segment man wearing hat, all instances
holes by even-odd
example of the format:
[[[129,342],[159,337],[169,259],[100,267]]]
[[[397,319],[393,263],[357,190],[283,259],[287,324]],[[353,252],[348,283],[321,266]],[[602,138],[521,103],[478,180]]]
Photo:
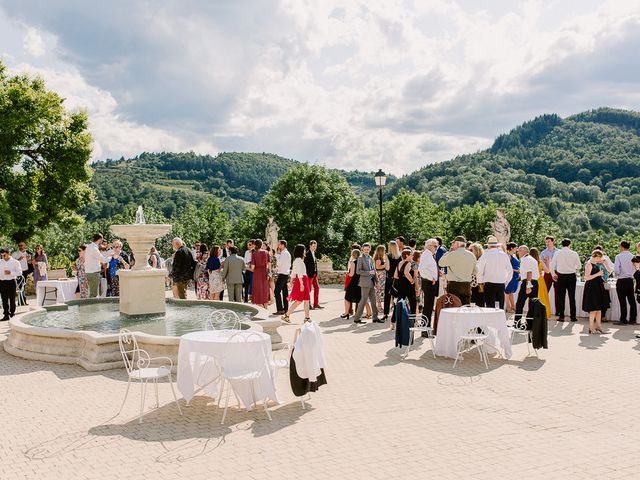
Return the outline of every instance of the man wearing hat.
[[[494,309],[496,300],[498,301],[500,309],[504,309],[505,291],[505,285],[511,279],[513,271],[509,257],[500,247],[501,245],[495,236],[490,235],[487,240],[487,249],[479,259],[478,264],[477,281],[484,284],[484,295],[485,305]]]
[[[440,259],[439,266],[447,268],[446,278],[447,280],[447,292],[458,297],[461,301],[463,305],[469,305],[471,297],[471,285],[472,275],[476,273],[477,269],[476,259],[475,255],[466,249],[466,238],[463,236],[456,236],[452,244],[452,249]]]
[[[8,250],[3,248],[0,252],[0,295],[3,307],[3,316],[1,321],[6,321],[15,315],[16,305],[16,281],[17,277],[22,275],[22,269],[19,261],[11,257]]]

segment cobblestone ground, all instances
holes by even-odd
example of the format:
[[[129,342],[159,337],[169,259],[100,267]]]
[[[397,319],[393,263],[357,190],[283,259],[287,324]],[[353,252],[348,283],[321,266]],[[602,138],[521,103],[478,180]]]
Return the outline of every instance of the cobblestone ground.
[[[126,380],[124,369],[92,374],[78,367],[21,360],[0,351],[0,479],[227,479],[373,479],[404,478],[473,479],[586,478],[640,478],[640,419],[638,415],[640,348],[630,327],[609,327],[608,335],[587,336],[585,323],[551,323],[550,350],[540,352],[540,359],[528,357],[525,343],[515,345],[512,360],[491,359],[489,371],[482,367],[476,356],[465,359],[454,372],[451,359],[433,359],[426,343],[421,344],[402,362],[387,325],[373,324],[358,327],[337,317],[342,309],[342,292],[327,287],[321,291],[325,309],[311,313],[324,329],[328,361],[327,376],[329,383],[313,396],[306,411],[291,393],[286,372],[279,372],[278,389],[283,404],[273,407],[271,423],[262,412],[231,411],[226,425],[221,426],[213,404],[199,396],[180,418],[166,383],[160,386],[161,408],[149,411],[142,426],[136,422],[139,390],[135,389],[122,414],[114,418],[124,395]],[[295,325],[280,328],[286,341],[292,341]],[[4,340],[9,327],[0,323],[0,340]],[[302,314],[296,313],[292,321],[302,322]]]

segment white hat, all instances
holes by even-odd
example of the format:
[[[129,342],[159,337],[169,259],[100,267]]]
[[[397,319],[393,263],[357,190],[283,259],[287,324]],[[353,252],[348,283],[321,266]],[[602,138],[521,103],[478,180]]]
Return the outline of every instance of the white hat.
[[[487,246],[490,247],[496,247],[501,246],[501,242],[500,244],[498,240],[494,235],[490,235],[487,239]]]

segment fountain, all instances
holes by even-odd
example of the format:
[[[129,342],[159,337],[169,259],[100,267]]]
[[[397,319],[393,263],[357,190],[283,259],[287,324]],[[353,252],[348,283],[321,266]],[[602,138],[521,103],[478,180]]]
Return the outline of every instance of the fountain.
[[[180,335],[191,331],[202,330],[204,322],[215,309],[232,309],[244,318],[242,328],[260,328],[271,336],[273,349],[283,348],[282,338],[276,330],[281,324],[280,320],[267,318],[269,314],[265,309],[252,305],[219,301],[179,300],[165,299],[165,284],[166,270],[149,267],[146,256],[156,239],[171,232],[171,224],[146,224],[141,206],[136,213],[136,223],[128,225],[114,225],[110,228],[114,234],[127,240],[136,260],[134,267],[129,270],[118,270],[120,282],[120,298],[98,298],[71,301],[66,304],[32,308],[29,312],[17,315],[10,320],[11,331],[4,344],[5,351],[17,357],[50,362],[78,364],[87,370],[94,371],[122,367],[122,361],[118,344],[118,333],[121,327],[135,331],[139,345],[153,356],[170,356],[176,366]]]

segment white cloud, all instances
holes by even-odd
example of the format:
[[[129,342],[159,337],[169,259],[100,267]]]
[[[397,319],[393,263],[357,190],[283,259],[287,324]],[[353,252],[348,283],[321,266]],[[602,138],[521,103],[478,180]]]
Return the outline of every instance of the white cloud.
[[[556,112],[564,115],[603,105],[640,109],[640,72],[633,59],[640,36],[640,1],[571,0],[510,2],[505,1],[437,0],[414,1],[294,0],[216,3],[194,0],[131,5],[123,0],[81,9],[77,0],[68,0],[49,5],[31,0],[0,0],[0,45],[4,45],[3,27],[22,35],[24,45],[0,47],[0,54],[12,68],[38,71],[73,104],[88,109],[97,146],[96,157],[132,155],[142,150],[194,150],[210,153],[219,149],[262,151],[343,168],[378,169],[402,174],[424,165],[489,146],[495,136],[538,114]]]

